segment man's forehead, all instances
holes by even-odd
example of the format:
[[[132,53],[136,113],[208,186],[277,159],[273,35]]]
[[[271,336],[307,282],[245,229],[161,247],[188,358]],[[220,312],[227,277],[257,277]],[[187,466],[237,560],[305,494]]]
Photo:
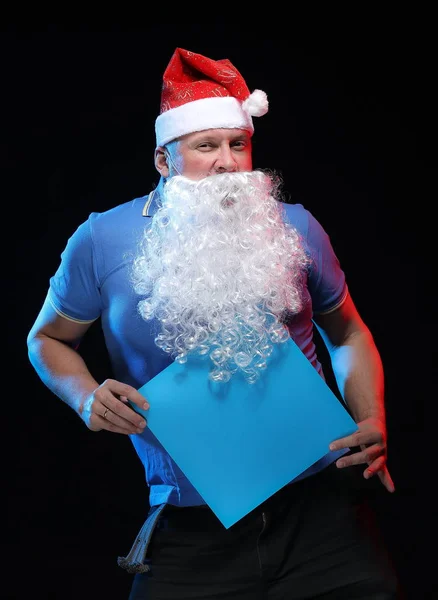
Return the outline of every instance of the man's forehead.
[[[251,135],[249,131],[242,129],[233,129],[219,128],[217,129],[209,129],[188,134],[180,138],[180,142],[187,144],[204,140],[214,140],[218,141],[229,140],[231,141],[241,139],[250,139]]]

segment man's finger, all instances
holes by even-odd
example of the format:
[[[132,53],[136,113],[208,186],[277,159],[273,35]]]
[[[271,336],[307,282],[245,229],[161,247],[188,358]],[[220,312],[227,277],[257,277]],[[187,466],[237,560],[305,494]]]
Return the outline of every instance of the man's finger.
[[[387,468],[386,467],[383,469],[378,471],[378,476],[380,480],[387,490],[391,493],[395,492],[395,486]]]
[[[378,432],[372,431],[367,432],[357,432],[348,436],[341,438],[330,443],[329,447],[330,451],[361,446],[368,446],[372,444],[380,443],[380,436]]]
[[[112,422],[118,426],[126,427],[131,424],[142,431],[147,423],[145,418],[132,408],[132,405],[125,404],[113,396],[106,403],[110,410],[110,412],[106,414],[106,419]]]
[[[140,408],[144,410],[149,410],[149,404],[144,396],[139,393],[135,388],[126,384],[113,380],[108,379],[105,383],[105,387],[115,394],[120,397],[125,397]]]
[[[104,418],[98,415],[97,414],[97,419],[103,426],[99,429],[108,431],[113,433],[117,433],[125,435],[131,435],[136,434],[141,432],[136,428],[132,427],[130,423],[126,423],[118,419],[118,423],[114,423],[110,421],[108,415]]]

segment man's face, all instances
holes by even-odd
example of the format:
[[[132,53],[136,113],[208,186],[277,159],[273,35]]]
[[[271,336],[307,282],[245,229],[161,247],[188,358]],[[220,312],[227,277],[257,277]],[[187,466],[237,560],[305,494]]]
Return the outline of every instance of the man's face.
[[[169,176],[181,174],[194,181],[198,181],[210,175],[228,172],[252,171],[252,154],[251,137],[249,132],[241,129],[209,129],[201,132],[197,132],[184,136],[166,146],[172,160],[168,160]]]

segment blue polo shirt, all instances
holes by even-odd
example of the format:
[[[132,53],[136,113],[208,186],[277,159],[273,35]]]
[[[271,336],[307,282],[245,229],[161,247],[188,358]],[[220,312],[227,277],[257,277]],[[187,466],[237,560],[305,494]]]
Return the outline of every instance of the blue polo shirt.
[[[155,345],[154,339],[160,325],[155,321],[145,322],[137,312],[138,297],[133,290],[128,275],[140,241],[158,206],[159,196],[155,193],[128,202],[102,213],[93,212],[77,229],[69,239],[56,272],[50,279],[48,298],[55,310],[65,318],[82,323],[92,322],[100,318],[104,336],[115,378],[138,389],[170,364],[171,358]],[[304,309],[288,325],[293,339],[320,375],[324,377],[313,339],[313,315],[333,310],[343,302],[347,294],[345,277],[327,234],[309,211],[299,204],[284,204],[287,219],[300,233],[312,258],[307,274]],[[143,433],[130,436],[134,447],[144,467],[151,506],[166,503],[182,506],[200,505],[206,503],[147,427]],[[344,452],[329,453],[301,475],[300,479],[318,471],[337,459]]]

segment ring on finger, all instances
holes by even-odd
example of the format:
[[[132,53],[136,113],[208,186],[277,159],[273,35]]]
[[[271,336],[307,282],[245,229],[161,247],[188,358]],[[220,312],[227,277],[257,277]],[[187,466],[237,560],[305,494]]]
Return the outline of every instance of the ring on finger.
[[[106,416],[109,410],[110,409],[106,408],[103,414],[103,418],[106,419]]]

